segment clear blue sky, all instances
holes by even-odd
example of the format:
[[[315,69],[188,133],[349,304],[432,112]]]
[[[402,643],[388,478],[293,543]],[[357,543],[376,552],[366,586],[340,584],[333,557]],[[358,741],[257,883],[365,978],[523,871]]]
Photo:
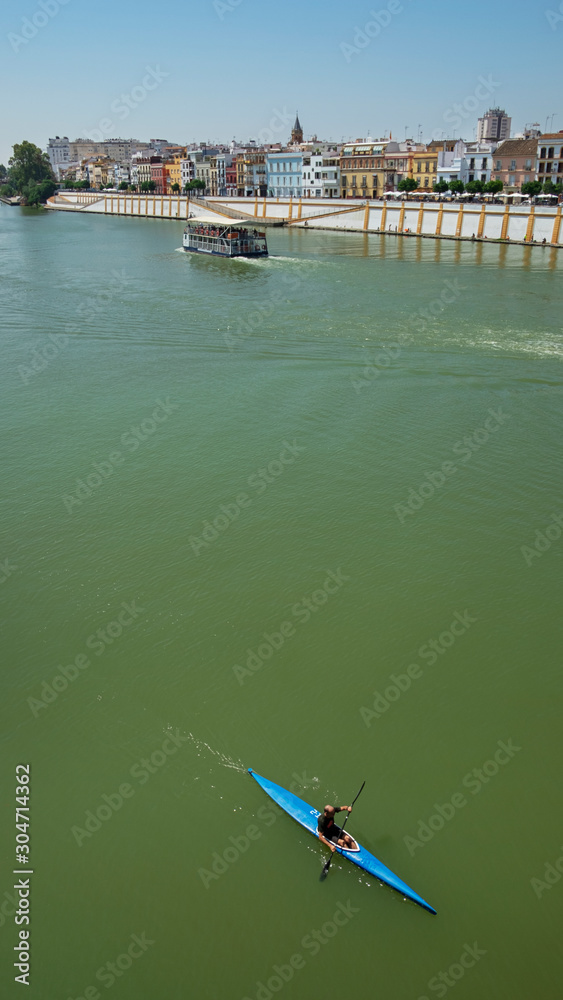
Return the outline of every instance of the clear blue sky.
[[[107,137],[166,138],[178,142],[257,137],[286,141],[297,108],[306,136],[333,138],[406,134],[430,139],[435,131],[471,138],[478,117],[491,105],[505,106],[513,121],[513,131],[555,114],[553,129],[563,129],[563,15],[559,13],[560,0],[477,0],[462,4],[444,0],[395,0],[391,2],[304,0],[185,0],[165,6],[140,0],[100,0],[95,5],[85,0],[3,0],[1,42],[2,129],[0,135],[0,162],[7,163],[13,143],[28,139],[45,148],[48,136],[98,134]],[[378,26],[369,11],[386,11]],[[480,88],[479,77],[489,81],[490,91]],[[553,10],[552,24],[545,13]]]

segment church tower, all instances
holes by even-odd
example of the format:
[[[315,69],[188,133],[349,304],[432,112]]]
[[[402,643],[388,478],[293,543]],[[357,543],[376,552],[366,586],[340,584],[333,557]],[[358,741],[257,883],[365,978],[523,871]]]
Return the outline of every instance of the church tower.
[[[303,131],[299,120],[297,112],[296,117],[294,125],[291,134],[291,144],[301,144],[303,141]]]

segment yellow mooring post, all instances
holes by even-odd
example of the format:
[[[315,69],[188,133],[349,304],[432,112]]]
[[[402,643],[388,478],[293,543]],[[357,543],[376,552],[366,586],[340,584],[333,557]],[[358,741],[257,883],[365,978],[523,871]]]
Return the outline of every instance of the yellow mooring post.
[[[297,219],[301,219],[302,215],[302,199],[299,199],[298,206],[298,208]]]
[[[534,218],[535,210],[535,206],[532,205],[530,208],[530,213],[528,221],[526,234],[525,238],[526,242],[531,242],[533,238],[534,224],[535,220]]]
[[[380,230],[385,231],[387,211],[387,206],[386,201],[383,206],[382,211],[380,225]]]
[[[423,204],[421,201],[419,208],[417,223],[417,235],[420,235],[422,231],[424,211]]]
[[[262,216],[264,219],[266,216],[266,197],[264,197],[263,205]]]
[[[486,206],[483,202],[479,218],[477,236],[480,238],[482,238],[484,231],[486,219]]]
[[[398,227],[398,232],[402,233],[404,226],[405,210],[405,206],[404,201],[401,205],[399,220]]]
[[[107,195],[105,195],[104,198],[104,213],[107,213]]]
[[[435,234],[437,236],[441,235],[442,224],[443,218],[444,208],[443,204],[440,204],[437,218]]]
[[[502,223],[501,236],[502,241],[507,239],[509,223],[509,207],[508,203],[505,207],[505,210]]]
[[[370,206],[368,201],[365,208],[363,224],[363,231],[367,231],[369,227],[370,211]]]
[[[257,217],[258,213],[258,200],[257,196],[255,196],[254,211],[254,216]]]
[[[290,196],[289,206],[288,219],[289,220],[293,219],[292,218],[293,212],[293,207],[292,196]]]
[[[556,216],[554,220],[554,224],[551,243],[556,244],[559,242],[559,236],[560,232],[561,224],[562,213],[561,206],[558,206],[557,212]]]
[[[461,235],[463,223],[463,214],[464,208],[463,203],[460,203],[456,226],[456,231],[455,233],[456,237],[460,237]]]

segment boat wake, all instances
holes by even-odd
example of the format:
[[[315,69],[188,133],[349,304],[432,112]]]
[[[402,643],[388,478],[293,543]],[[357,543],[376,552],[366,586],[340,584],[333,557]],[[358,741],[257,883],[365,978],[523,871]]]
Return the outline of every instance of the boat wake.
[[[247,769],[240,759],[236,759],[214,748],[204,741],[193,735],[193,733],[184,733],[183,737],[189,739],[196,750],[199,757],[213,757],[215,762],[225,767],[233,769],[240,772],[246,772]],[[168,727],[169,731],[174,727]]]

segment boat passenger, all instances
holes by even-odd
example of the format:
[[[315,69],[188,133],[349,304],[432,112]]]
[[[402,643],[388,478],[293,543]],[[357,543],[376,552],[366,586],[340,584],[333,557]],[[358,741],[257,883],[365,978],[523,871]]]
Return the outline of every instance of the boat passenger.
[[[334,813],[346,811],[349,813],[353,810],[351,806],[345,806],[337,807],[327,804],[324,809],[318,820],[318,831],[319,839],[334,852],[337,846],[351,848],[354,846],[353,839],[334,824]]]

